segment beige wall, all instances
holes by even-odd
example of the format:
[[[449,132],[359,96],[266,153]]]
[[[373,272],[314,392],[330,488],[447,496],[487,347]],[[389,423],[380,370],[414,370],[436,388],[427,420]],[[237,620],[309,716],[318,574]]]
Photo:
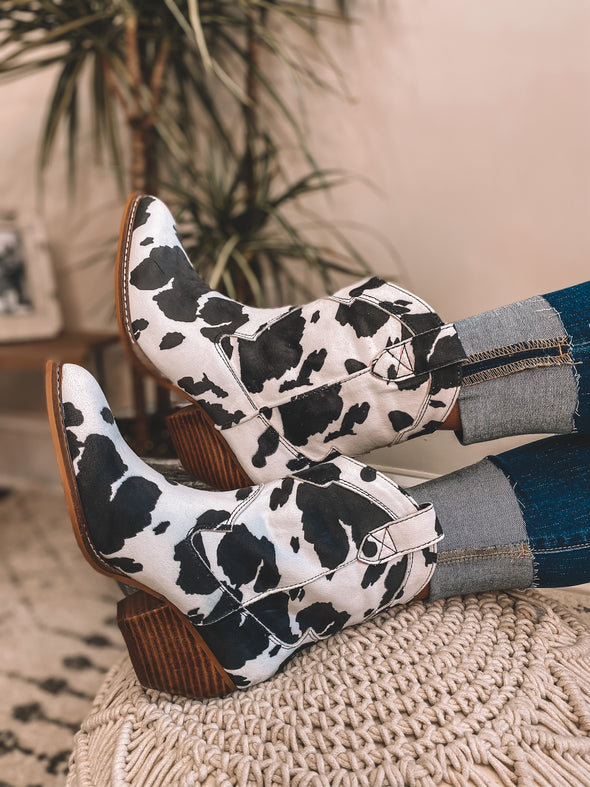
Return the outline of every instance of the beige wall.
[[[54,77],[52,73],[44,72],[26,78],[0,85],[0,99],[3,109],[0,122],[0,209],[8,209],[40,216],[45,228],[65,324],[70,329],[98,330],[115,327],[113,299],[113,252],[124,198],[117,194],[108,167],[94,165],[88,139],[83,140],[79,164],[79,183],[75,196],[69,195],[65,177],[63,140],[58,140],[56,158],[46,173],[44,190],[41,195],[38,190],[36,165],[39,136]],[[34,410],[44,407],[43,378],[35,372],[19,373],[0,371],[0,415],[7,411]],[[110,393],[117,404],[127,406],[130,386],[120,353],[109,351],[108,361],[115,366],[112,382],[121,381],[120,396],[114,384]],[[2,448],[2,434],[0,429],[0,452]]]
[[[351,102],[311,91],[309,139],[320,163],[362,174],[378,185],[379,196],[359,182],[318,203],[324,216],[367,224],[396,247],[397,258],[361,232],[354,236],[381,275],[395,276],[430,302],[449,320],[588,278],[590,246],[590,0],[496,0],[492,3],[469,0],[357,0],[354,6],[359,22],[353,29],[334,29],[325,33],[352,95]],[[68,325],[94,327],[112,320],[110,260],[80,272],[79,264],[100,238],[117,232],[121,205],[108,172],[88,165],[76,201],[69,205],[58,165],[49,174],[45,216]],[[0,171],[2,175],[2,207],[33,207],[35,146],[49,82],[46,74],[0,87],[3,110],[0,126]],[[472,461],[490,448],[461,452],[449,435],[436,435],[379,456],[380,461],[437,472]]]
[[[496,0],[492,3],[463,0],[403,0],[399,2],[358,2],[354,5],[362,23],[352,30],[333,35],[354,101],[348,104],[317,95],[312,105],[311,136],[318,159],[326,166],[346,167],[370,178],[384,193],[381,198],[362,186],[352,186],[324,206],[328,215],[359,221],[375,227],[395,244],[399,260],[393,261],[378,243],[373,244],[374,267],[380,274],[398,274],[402,283],[432,303],[445,319],[453,320],[536,294],[590,279],[590,2],[575,0]],[[515,444],[511,440],[463,449],[451,434],[440,433],[373,455],[372,461],[440,473]]]
[[[79,187],[73,198],[68,193],[64,173],[62,140],[58,140],[57,155],[47,173],[44,192],[40,196],[36,188],[37,143],[45,114],[46,104],[53,85],[53,73],[43,72],[33,76],[0,85],[0,93],[3,109],[0,125],[0,170],[2,181],[0,206],[27,212],[38,211],[43,215],[59,287],[65,320],[69,327],[103,328],[112,318],[111,285],[112,260],[103,255],[102,264],[87,265],[98,245],[110,236],[117,237],[122,201],[116,194],[108,167],[94,166],[88,140],[84,138],[79,159]]]

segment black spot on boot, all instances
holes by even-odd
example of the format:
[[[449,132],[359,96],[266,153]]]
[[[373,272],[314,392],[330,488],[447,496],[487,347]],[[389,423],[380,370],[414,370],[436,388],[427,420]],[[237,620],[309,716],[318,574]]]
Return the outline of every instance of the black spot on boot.
[[[293,630],[292,620],[289,611],[290,594],[286,592],[276,592],[260,599],[249,606],[249,610],[271,633],[273,638],[288,645],[294,645],[300,637],[299,630]]]
[[[216,555],[218,563],[232,586],[238,588],[255,580],[254,591],[258,593],[267,591],[276,587],[280,580],[280,575],[277,569],[274,546],[270,540],[265,537],[258,538],[251,533],[245,525],[240,524],[233,527],[219,542]]]
[[[422,550],[425,561],[425,565],[428,566],[434,564],[436,564],[437,560],[437,552],[427,547]]]
[[[191,538],[187,538],[176,545],[174,552],[174,558],[179,564],[179,571],[176,583],[187,595],[210,595],[219,589],[220,584],[208,568],[208,564],[200,533],[195,533]]]
[[[381,287],[384,283],[384,281],[377,277],[372,277],[355,288],[351,289],[349,293],[351,298],[356,298],[363,294],[364,292]]]
[[[281,483],[281,485],[273,490],[270,497],[270,508],[274,511],[283,506],[288,502],[294,487],[294,479],[291,477],[286,477]]]
[[[396,432],[400,432],[413,424],[414,420],[410,414],[404,411],[396,410],[388,413],[388,416],[393,428]]]
[[[186,338],[185,335],[179,332],[168,332],[162,339],[159,346],[159,350],[164,350],[171,349],[181,344],[184,340]]]
[[[130,574],[137,573],[143,570],[143,565],[131,558],[123,557],[119,557],[115,558],[110,558],[109,563],[116,568],[118,568],[125,573]]]
[[[268,426],[267,428],[258,439],[258,449],[252,458],[252,463],[254,467],[260,468],[266,465],[267,458],[273,455],[276,451],[279,445],[279,434],[273,426]]]
[[[147,257],[142,260],[130,273],[130,284],[140,290],[145,291],[160,289],[181,273],[186,271],[190,266],[182,249],[177,246],[159,246],[152,249]]]
[[[342,387],[338,384],[317,389],[303,396],[294,398],[278,407],[282,420],[284,437],[295,446],[304,446],[310,437],[323,433],[328,426],[340,417],[343,407],[343,403],[340,393]]]
[[[392,602],[401,588],[407,572],[408,561],[408,557],[404,556],[399,562],[392,565],[388,562],[389,569],[385,581],[385,592],[379,604],[379,607],[384,607]]]
[[[301,522],[305,540],[312,545],[322,566],[330,570],[337,569],[347,557],[349,549],[349,536],[358,549],[367,533],[391,520],[389,514],[364,496],[335,483],[321,488],[309,483],[299,483],[297,490],[296,501],[301,513]]]
[[[311,385],[311,373],[320,371],[324,363],[327,353],[326,348],[318,351],[313,351],[303,362],[301,366],[300,371],[296,379],[283,382],[279,388],[279,392],[283,392]]]
[[[131,323],[131,327],[134,337],[136,341],[140,338],[141,332],[147,328],[149,324],[148,320],[142,319],[136,319]]]
[[[288,370],[296,367],[301,359],[303,351],[301,343],[305,326],[305,320],[300,309],[295,309],[282,318],[273,323],[258,335],[255,340],[238,339],[241,377],[243,384],[250,393],[258,393],[262,391],[265,383],[273,379],[280,379]],[[315,362],[323,363],[323,359],[317,358]]]
[[[339,438],[343,436],[355,434],[355,426],[359,425],[365,422],[369,412],[370,406],[368,402],[364,402],[360,404],[354,404],[345,414],[342,420],[341,426],[338,430],[328,433],[324,439],[325,444],[326,443]]]
[[[66,402],[63,404],[64,424],[67,427],[76,427],[82,425],[84,421],[83,413],[75,407],[71,402]]]
[[[213,529],[218,529],[220,525],[226,524],[230,517],[230,512],[225,510],[213,509],[209,509],[200,514],[195,523],[195,528],[204,530]]]
[[[220,336],[233,334],[243,325],[248,322],[248,317],[244,312],[244,307],[235,301],[219,296],[210,296],[198,312],[199,319],[209,327],[201,327],[201,334],[212,341],[218,340]]]
[[[319,637],[327,637],[342,629],[350,618],[349,614],[343,611],[339,612],[335,609],[331,603],[325,602],[316,602],[302,610],[296,615],[296,619],[303,632],[311,628]]]
[[[347,359],[345,362],[345,368],[348,374],[353,374],[357,372],[367,368],[366,364],[356,359]]]
[[[205,393],[209,391],[219,398],[227,398],[229,394],[223,389],[218,386],[209,379],[205,373],[200,381],[195,381],[194,378],[188,376],[181,378],[178,382],[179,387],[180,387],[192,396],[196,398],[201,396]]]
[[[66,433],[66,437],[69,451],[71,459],[74,460],[79,456],[81,447],[83,446],[83,443],[79,441],[77,437],[73,431],[67,428]]]
[[[150,215],[149,210],[149,206],[155,201],[153,197],[146,196],[140,200],[136,211],[133,226],[133,230],[145,225]]]
[[[387,561],[382,563],[368,566],[363,576],[361,583],[361,588],[365,589],[376,583],[381,577],[387,568]]]
[[[199,632],[212,651],[227,670],[241,670],[247,662],[255,659],[267,649],[269,644],[268,632],[255,620],[253,616],[236,611],[232,614],[205,627]],[[237,685],[247,685],[247,681],[236,676],[231,677]]]
[[[126,539],[136,535],[151,523],[151,513],[162,492],[156,484],[140,476],[131,476],[122,482],[111,500],[112,486],[127,472],[127,467],[119,455],[114,444],[109,438],[102,435],[92,434],[86,439],[82,456],[78,464],[77,482],[87,523],[93,543],[101,554],[108,555],[120,550]]]
[[[358,338],[374,336],[380,328],[390,320],[390,315],[382,309],[362,301],[356,301],[349,305],[340,304],[336,313],[336,320],[342,325],[350,325],[354,330]]]

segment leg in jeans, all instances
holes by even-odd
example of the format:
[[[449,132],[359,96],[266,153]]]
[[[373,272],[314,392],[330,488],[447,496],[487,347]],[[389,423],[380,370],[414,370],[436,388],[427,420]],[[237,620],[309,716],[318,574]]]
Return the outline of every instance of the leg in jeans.
[[[48,410],[60,472],[77,540],[88,562],[99,572],[138,588],[119,611],[119,622],[144,685],[203,698],[268,679],[298,649],[362,621],[387,608],[417,598],[430,585],[432,598],[489,589],[574,584],[590,580],[587,554],[590,507],[587,492],[590,479],[590,436],[561,435],[511,451],[414,489],[411,496],[375,470],[343,456],[267,484],[224,492],[190,489],[169,482],[139,459],[124,442],[98,383],[82,367],[48,363]],[[438,567],[435,556],[440,542],[442,550]]]
[[[430,598],[445,597],[463,593],[516,588],[570,586],[590,581],[590,436],[561,435],[534,442],[486,459],[472,466],[413,488],[410,493],[419,502],[433,502],[445,536],[439,547],[438,563],[431,582]]]
[[[468,444],[509,435],[555,433],[590,434],[590,282],[532,298],[454,323],[467,358],[462,367],[462,386],[459,396],[460,436],[463,443]]]

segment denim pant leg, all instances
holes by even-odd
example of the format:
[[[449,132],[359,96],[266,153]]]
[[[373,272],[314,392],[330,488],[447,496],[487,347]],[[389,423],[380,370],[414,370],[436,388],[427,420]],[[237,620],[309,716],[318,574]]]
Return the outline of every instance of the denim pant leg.
[[[490,458],[493,463],[502,470],[513,485],[515,495],[521,509],[534,562],[534,587],[554,587],[580,584],[590,581],[590,435],[563,435],[532,443]]]
[[[507,435],[555,433],[590,433],[590,282],[502,307],[456,323],[457,331],[467,357],[462,367],[463,381],[459,399],[462,428],[459,438],[465,445]]]
[[[560,435],[531,443],[485,460],[475,465],[413,488],[410,493],[420,502],[432,501],[446,536],[439,545],[438,564],[431,583],[431,599],[466,593],[514,588],[567,586],[590,582],[590,436]]]
[[[543,296],[549,304],[559,314],[568,338],[569,352],[572,358],[577,391],[577,403],[572,415],[574,423],[573,431],[582,434],[590,434],[590,282],[554,292]]]

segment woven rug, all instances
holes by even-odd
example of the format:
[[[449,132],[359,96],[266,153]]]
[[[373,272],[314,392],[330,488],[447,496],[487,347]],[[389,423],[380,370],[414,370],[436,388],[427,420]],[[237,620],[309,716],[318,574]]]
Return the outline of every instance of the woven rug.
[[[7,495],[0,499],[0,592],[3,602],[0,614],[0,787],[63,787],[74,737],[108,671],[123,653],[123,644],[116,623],[115,603],[121,594],[115,583],[91,570],[76,546],[63,495],[28,492]]]
[[[221,700],[201,704],[144,691],[134,681],[115,622],[115,604],[121,593],[115,584],[88,568],[73,539],[63,496],[28,492],[0,498],[0,589],[4,602],[0,618],[0,787],[65,787],[68,758],[75,745],[70,784],[96,787],[267,784],[362,784],[369,772],[386,781],[397,768],[405,777],[394,784],[464,784],[464,774],[452,780],[468,762],[476,787],[495,785],[485,756],[506,764],[502,784],[588,786],[586,745],[588,732],[583,712],[587,704],[587,649],[580,626],[563,609],[551,610],[541,594],[506,595],[501,602],[484,597],[448,602],[443,606],[415,604],[388,614],[354,632],[348,632],[301,655],[270,683]],[[526,780],[526,757],[537,750],[559,752],[582,776],[581,781],[570,774],[558,781],[543,764],[547,780]],[[589,595],[575,591],[550,591],[590,629]],[[441,731],[431,720],[434,707],[447,707],[440,720],[453,719],[440,744]],[[490,647],[470,650],[469,641],[482,625]],[[510,669],[500,670],[489,663],[493,649],[498,649]],[[536,656],[541,673],[524,674],[522,664]],[[513,604],[527,598],[524,617],[517,627]],[[491,686],[498,694],[497,703],[484,701]],[[471,653],[482,663],[481,674],[473,672]],[[574,659],[576,641],[582,643],[584,654]],[[473,616],[466,616],[466,604],[475,605]],[[527,746],[513,744],[528,734]],[[480,623],[484,601],[490,610]],[[532,712],[542,694],[544,705]],[[481,713],[491,715],[483,727]],[[532,734],[541,735],[541,743],[534,743]],[[103,683],[96,705],[91,703]]]
[[[587,787],[590,783],[590,634],[568,610],[537,592],[489,593],[397,608],[300,653],[273,680],[221,699],[199,702],[141,689],[125,656],[109,673],[90,713],[76,737],[68,787],[198,787],[226,787],[255,785],[405,787],[517,785],[521,787]]]

